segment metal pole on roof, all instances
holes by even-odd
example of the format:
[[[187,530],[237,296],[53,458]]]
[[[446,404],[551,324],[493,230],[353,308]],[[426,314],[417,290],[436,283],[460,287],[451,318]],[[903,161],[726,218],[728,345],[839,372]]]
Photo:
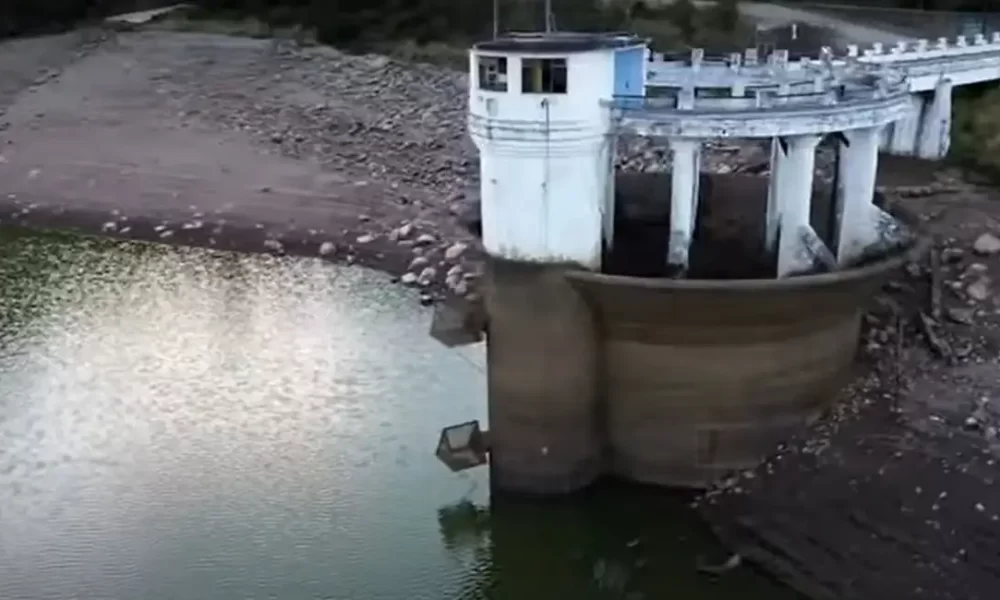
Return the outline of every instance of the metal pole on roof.
[[[545,32],[549,34],[552,30],[552,11],[551,0],[545,0]]]
[[[493,0],[493,37],[495,40],[498,36],[499,22],[499,4],[500,0]]]

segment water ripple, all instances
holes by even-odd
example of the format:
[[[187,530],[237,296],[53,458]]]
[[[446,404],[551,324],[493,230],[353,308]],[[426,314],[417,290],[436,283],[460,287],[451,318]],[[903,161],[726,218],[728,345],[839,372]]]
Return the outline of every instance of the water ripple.
[[[756,586],[768,600],[783,597],[746,572],[715,585],[696,578],[697,553],[713,545],[687,511],[664,495],[613,491],[557,505],[501,504],[486,510],[486,469],[451,475],[430,452],[442,425],[486,416],[482,349],[446,350],[427,335],[429,316],[405,290],[366,270],[336,268],[319,261],[242,255],[0,229],[0,528],[0,598],[16,600],[380,600],[607,598],[743,598]]]

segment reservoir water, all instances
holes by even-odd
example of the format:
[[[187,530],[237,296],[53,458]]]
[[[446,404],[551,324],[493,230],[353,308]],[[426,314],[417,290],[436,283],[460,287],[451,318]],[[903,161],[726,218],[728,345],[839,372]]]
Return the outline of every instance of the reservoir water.
[[[245,255],[0,228],[0,587],[4,600],[114,600],[513,599],[590,598],[776,599],[793,597],[744,567],[714,581],[696,573],[700,557],[716,562],[725,556],[685,504],[657,491],[614,488],[563,501],[490,505],[486,468],[453,475],[432,456],[441,426],[486,415],[482,348],[449,351],[427,335],[430,312],[416,306],[412,290],[390,285],[385,275],[357,268],[340,268],[318,260]]]

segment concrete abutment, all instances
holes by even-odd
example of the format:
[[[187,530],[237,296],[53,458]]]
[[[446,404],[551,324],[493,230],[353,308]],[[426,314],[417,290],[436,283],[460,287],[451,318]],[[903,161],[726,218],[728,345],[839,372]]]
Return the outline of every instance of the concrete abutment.
[[[702,488],[730,470],[750,468],[829,405],[853,362],[863,306],[891,269],[902,264],[913,244],[912,232],[874,204],[879,143],[887,126],[913,115],[912,90],[904,74],[866,63],[801,60],[790,64],[786,52],[775,52],[764,65],[753,55],[708,59],[700,50],[657,67],[660,96],[647,98],[646,42],[626,34],[514,34],[478,44],[470,54],[469,134],[480,150],[483,247],[490,258],[485,298],[488,314],[489,458],[493,491],[552,495],[580,490],[607,474],[635,482]],[[630,202],[613,171],[615,143],[625,136],[644,136],[669,151],[672,172],[655,182],[647,204]],[[708,141],[721,138],[769,140],[773,145],[771,178],[721,178],[701,172],[701,154]],[[815,151],[823,139],[836,139],[840,166],[834,186],[816,194]],[[547,71],[571,80],[544,91]]]

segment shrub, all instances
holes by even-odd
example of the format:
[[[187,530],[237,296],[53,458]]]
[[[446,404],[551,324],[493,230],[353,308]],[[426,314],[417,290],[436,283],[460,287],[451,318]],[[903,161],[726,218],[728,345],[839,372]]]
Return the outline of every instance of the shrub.
[[[952,137],[949,157],[960,165],[981,172],[1000,182],[1000,89],[994,84],[983,86],[967,86],[971,89],[956,92],[953,114]]]

